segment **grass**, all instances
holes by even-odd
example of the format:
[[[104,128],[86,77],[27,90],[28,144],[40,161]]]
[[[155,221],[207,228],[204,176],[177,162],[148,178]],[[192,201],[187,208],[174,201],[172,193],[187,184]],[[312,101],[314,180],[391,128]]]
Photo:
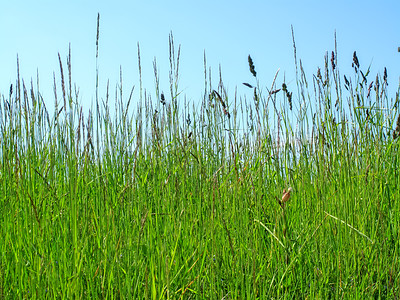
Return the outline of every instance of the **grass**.
[[[93,298],[166,299],[398,298],[400,294],[399,236],[400,232],[400,140],[399,93],[392,99],[387,93],[387,75],[373,77],[359,63],[354,52],[354,73],[342,78],[337,67],[337,50],[326,56],[322,72],[307,78],[294,50],[298,80],[294,91],[276,77],[270,89],[262,89],[256,74],[256,65],[249,55],[249,66],[254,82],[246,83],[250,93],[241,97],[227,93],[222,81],[215,87],[205,64],[205,91],[200,109],[190,108],[178,88],[179,56],[170,35],[170,95],[160,94],[156,64],[155,69],[156,89],[153,95],[140,85],[124,98],[121,84],[115,93],[115,112],[110,111],[109,92],[103,98],[96,93],[96,106],[85,115],[72,88],[70,56],[65,64],[60,60],[61,86],[54,85],[55,113],[50,116],[39,91],[18,76],[15,86],[0,101],[0,199],[1,203],[0,250],[0,298]],[[292,191],[289,200],[282,195],[290,186]]]

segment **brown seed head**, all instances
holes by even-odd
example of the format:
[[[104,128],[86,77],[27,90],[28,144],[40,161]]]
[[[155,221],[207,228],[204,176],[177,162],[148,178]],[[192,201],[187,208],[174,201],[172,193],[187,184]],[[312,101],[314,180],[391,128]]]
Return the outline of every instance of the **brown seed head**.
[[[383,79],[386,84],[387,85],[388,85],[387,82],[387,70],[385,66],[384,71]]]
[[[331,56],[331,60],[332,70],[334,71],[336,67],[335,62],[335,55],[333,51],[332,50]]]
[[[284,203],[288,201],[290,197],[290,194],[293,190],[290,186],[287,192],[286,190],[283,191],[282,200],[281,202]]]

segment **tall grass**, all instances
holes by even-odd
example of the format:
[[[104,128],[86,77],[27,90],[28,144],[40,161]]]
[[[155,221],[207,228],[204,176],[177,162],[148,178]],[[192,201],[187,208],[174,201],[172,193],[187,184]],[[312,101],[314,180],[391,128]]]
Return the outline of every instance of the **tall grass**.
[[[156,61],[154,67],[156,90],[152,93],[140,86],[123,94],[122,79],[115,92],[114,113],[110,111],[109,88],[103,97],[96,92],[96,106],[85,115],[72,87],[70,54],[65,65],[60,57],[61,86],[54,85],[54,114],[50,116],[38,88],[18,77],[0,103],[0,199],[1,203],[0,252],[0,298],[90,298],[171,299],[340,298],[397,298],[400,292],[399,233],[400,164],[399,139],[399,93],[392,99],[387,93],[387,74],[373,76],[359,64],[354,52],[354,73],[346,76],[339,75],[336,48],[325,60],[323,68],[310,78],[304,73],[301,60],[295,58],[298,75],[296,87],[288,86],[276,77],[270,89],[263,89],[256,72],[257,64],[249,57],[249,66],[254,82],[245,83],[250,93],[241,97],[227,91],[221,78],[216,86],[204,59],[205,90],[200,108],[192,108],[180,92],[178,82],[180,49],[176,48],[170,35],[170,93],[160,92]],[[281,194],[290,187],[291,191],[289,201]]]

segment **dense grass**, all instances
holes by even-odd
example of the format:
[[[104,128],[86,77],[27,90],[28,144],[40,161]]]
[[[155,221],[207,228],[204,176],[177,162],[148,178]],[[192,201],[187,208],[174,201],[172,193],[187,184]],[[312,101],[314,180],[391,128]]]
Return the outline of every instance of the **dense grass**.
[[[8,94],[0,98],[0,199],[1,203],[0,252],[0,298],[80,298],[177,299],[358,298],[395,298],[400,296],[400,263],[399,259],[400,209],[399,139],[394,128],[400,129],[398,93],[393,100],[387,93],[386,72],[371,79],[354,54],[354,73],[343,77],[338,72],[336,50],[326,57],[323,69],[307,79],[295,56],[298,75],[297,90],[291,91],[276,78],[270,90],[257,80],[256,67],[249,56],[250,71],[255,76],[248,94],[240,97],[225,90],[222,79],[216,87],[205,63],[205,92],[200,109],[191,108],[178,88],[179,54],[170,38],[170,94],[160,93],[156,64],[155,68],[156,90],[152,93],[141,86],[126,95],[122,92],[122,80],[115,94],[115,111],[110,111],[109,95],[98,96],[95,107],[85,115],[72,88],[70,56],[64,66],[60,58],[61,85],[55,88],[55,114],[50,116],[38,89],[25,84],[19,76]],[[281,202],[282,190],[293,187],[289,202]]]

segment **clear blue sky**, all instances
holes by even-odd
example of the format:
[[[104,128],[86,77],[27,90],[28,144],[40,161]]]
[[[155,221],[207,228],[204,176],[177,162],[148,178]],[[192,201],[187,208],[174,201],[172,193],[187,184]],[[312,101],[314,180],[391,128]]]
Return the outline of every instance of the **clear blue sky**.
[[[399,23],[400,1],[233,1],[47,1],[4,1],[0,6],[0,93],[8,96],[9,86],[16,80],[16,56],[19,55],[21,76],[28,82],[39,72],[41,91],[47,105],[53,107],[53,70],[59,83],[58,51],[65,62],[68,52],[68,46],[71,42],[73,80],[80,89],[80,102],[88,108],[95,98],[95,46],[97,13],[100,12],[100,48],[99,52],[100,96],[104,98],[107,79],[111,80],[110,87],[114,88],[119,79],[119,70],[122,65],[125,93],[129,93],[130,88],[138,83],[137,43],[140,43],[144,87],[154,95],[153,60],[156,56],[159,68],[161,88],[168,95],[168,35],[173,32],[176,46],[181,44],[180,88],[190,101],[197,101],[202,98],[204,87],[203,52],[206,52],[208,66],[212,67],[214,88],[218,86],[218,67],[221,63],[224,82],[232,96],[237,85],[239,94],[250,93],[241,83],[253,80],[248,69],[247,56],[251,53],[262,88],[270,85],[277,69],[281,69],[278,82],[282,83],[284,73],[289,87],[295,90],[295,72],[291,32],[291,24],[294,28],[298,58],[302,58],[303,64],[310,81],[318,66],[323,67],[323,59],[326,52],[334,50],[334,33],[336,29],[341,74],[353,74],[351,67],[353,50],[357,51],[362,71],[372,64],[372,74],[382,73],[385,66],[388,70],[389,88],[394,92],[398,86],[400,71],[400,54],[396,51],[400,43],[400,28]]]

